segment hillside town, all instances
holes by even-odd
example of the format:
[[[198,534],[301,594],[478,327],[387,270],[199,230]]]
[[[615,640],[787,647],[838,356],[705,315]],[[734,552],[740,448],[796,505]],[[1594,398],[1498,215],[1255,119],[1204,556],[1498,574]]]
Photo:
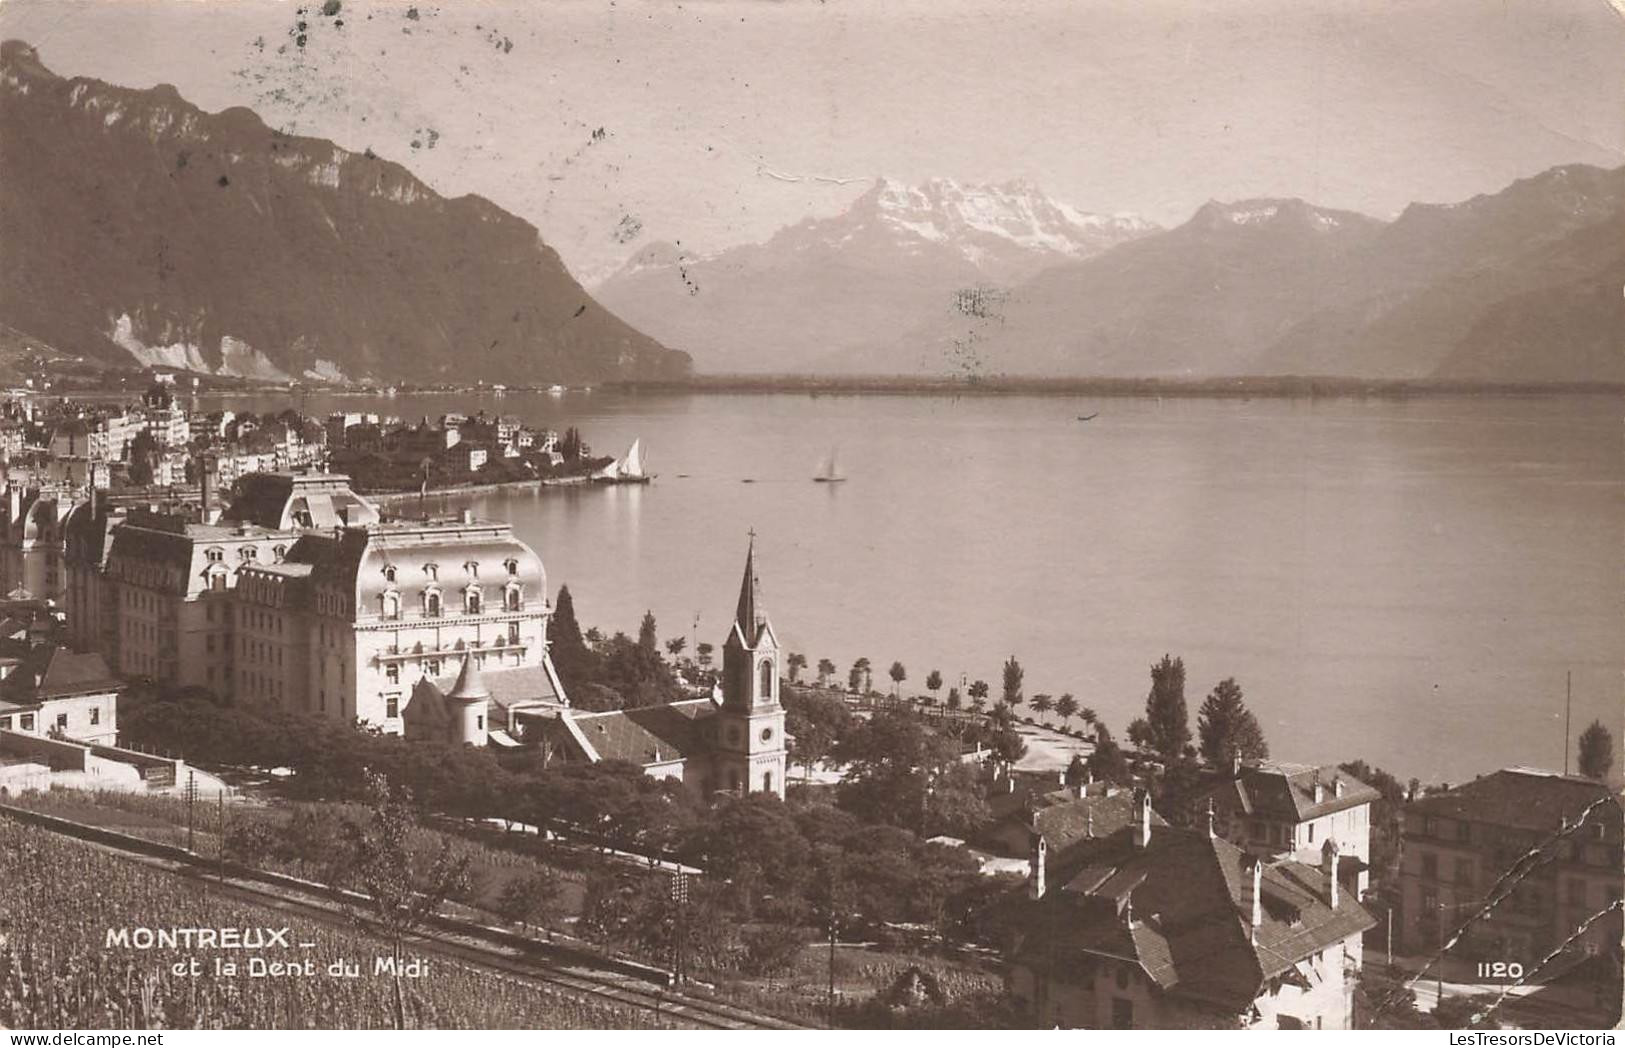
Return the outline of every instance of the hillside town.
[[[1623,819],[1608,731],[1599,724],[1580,738],[1580,772],[1489,767],[1469,783],[1421,785],[1357,761],[1317,766],[1274,759],[1293,739],[1265,740],[1234,679],[1219,682],[1190,728],[1182,661],[1168,656],[1153,666],[1145,717],[1127,726],[1123,743],[1074,696],[1025,695],[1022,666],[1011,655],[997,691],[982,681],[910,695],[897,662],[889,693],[874,689],[869,659],[854,664],[842,688],[833,663],[785,650],[769,614],[755,534],[741,535],[743,570],[726,633],[689,651],[681,635],[660,644],[652,614],[632,637],[579,627],[568,588],[551,593],[543,556],[502,521],[392,509],[363,490],[479,476],[499,461],[553,476],[590,456],[580,439],[481,414],[410,423],[361,413],[309,418],[186,412],[160,383],[135,406],[5,403],[5,517],[0,538],[0,788],[9,803],[84,818],[142,797],[194,797],[201,781],[221,798],[221,855],[249,865],[274,855],[310,876],[294,823],[243,814],[253,837],[225,837],[225,808],[359,801],[383,768],[448,832],[478,840],[492,819],[544,840],[598,872],[571,912],[549,867],[494,901],[462,900],[733,991],[758,1008],[829,940],[828,994],[813,987],[796,1017],[836,1025],[1315,1029],[1607,1023],[1620,998]],[[885,977],[836,979],[836,942],[885,944]]]

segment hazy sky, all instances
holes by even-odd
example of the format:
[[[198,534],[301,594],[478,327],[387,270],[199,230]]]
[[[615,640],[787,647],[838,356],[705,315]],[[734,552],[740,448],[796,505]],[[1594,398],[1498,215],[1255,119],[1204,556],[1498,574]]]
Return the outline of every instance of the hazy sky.
[[[1206,200],[1282,194],[1389,217],[1410,200],[1457,200],[1563,162],[1625,163],[1625,18],[1606,0],[1365,0],[962,2],[955,0],[756,0],[426,3],[348,0],[329,18],[320,4],[257,0],[7,0],[0,4],[0,35],[29,40],[54,71],[143,87],[166,81],[207,110],[246,104],[274,125],[401,161],[446,195],[477,192],[534,222],[576,272],[590,280],[652,238],[705,250],[758,239],[807,215],[840,211],[877,174],[911,182],[937,176],[978,183],[1025,178],[1083,210],[1136,213],[1175,224]]]

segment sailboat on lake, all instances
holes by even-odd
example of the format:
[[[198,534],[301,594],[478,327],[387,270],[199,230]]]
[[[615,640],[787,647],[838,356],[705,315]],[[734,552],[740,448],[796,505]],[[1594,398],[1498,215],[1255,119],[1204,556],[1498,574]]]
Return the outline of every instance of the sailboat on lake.
[[[641,450],[641,438],[636,438],[632,443],[625,456],[610,463],[593,474],[591,478],[594,483],[607,484],[648,484],[655,476],[646,471]]]
[[[838,472],[836,448],[832,448],[830,453],[821,464],[813,479],[816,483],[836,483],[843,482],[846,478]]]

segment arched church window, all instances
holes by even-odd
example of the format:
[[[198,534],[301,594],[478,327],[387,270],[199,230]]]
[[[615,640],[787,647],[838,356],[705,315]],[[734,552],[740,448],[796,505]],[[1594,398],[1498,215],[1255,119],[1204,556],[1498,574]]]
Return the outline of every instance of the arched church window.
[[[759,678],[758,693],[760,698],[766,699],[772,697],[773,679],[773,665],[771,660],[764,660],[759,665]]]
[[[771,770],[763,772],[763,792],[773,792],[773,774]]]

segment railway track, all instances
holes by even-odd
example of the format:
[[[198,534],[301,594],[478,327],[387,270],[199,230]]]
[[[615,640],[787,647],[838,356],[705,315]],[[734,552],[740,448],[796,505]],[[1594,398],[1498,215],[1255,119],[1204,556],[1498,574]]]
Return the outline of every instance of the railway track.
[[[419,929],[410,940],[416,950],[513,979],[646,1010],[661,1021],[707,1029],[803,1029],[799,1024],[663,985],[664,970],[607,959],[597,965],[589,955],[571,949],[567,960],[557,959],[564,952],[542,941],[456,919],[441,918],[440,927]],[[197,881],[226,896],[333,927],[354,930],[355,920],[334,889],[322,885],[266,882],[295,880],[261,871],[220,870],[215,862],[169,846],[0,804],[0,813],[76,840],[156,870]],[[350,893],[353,902],[365,899]]]

